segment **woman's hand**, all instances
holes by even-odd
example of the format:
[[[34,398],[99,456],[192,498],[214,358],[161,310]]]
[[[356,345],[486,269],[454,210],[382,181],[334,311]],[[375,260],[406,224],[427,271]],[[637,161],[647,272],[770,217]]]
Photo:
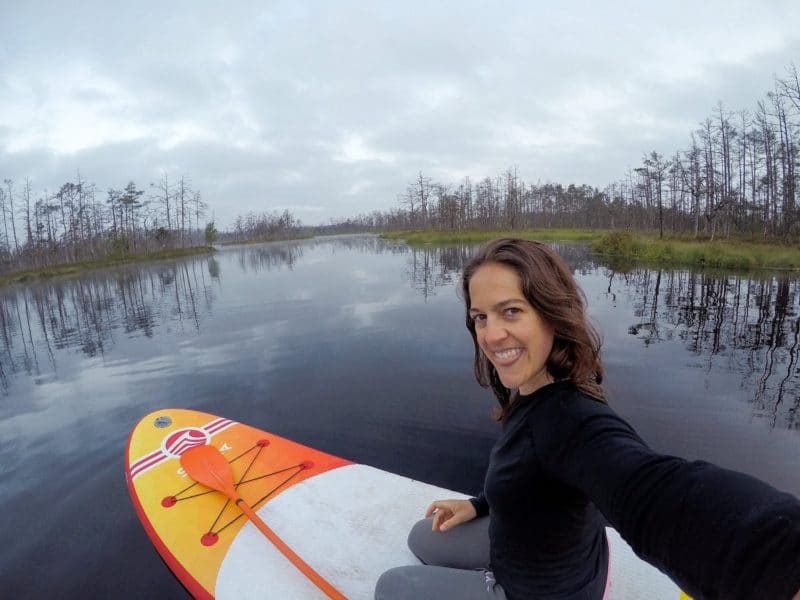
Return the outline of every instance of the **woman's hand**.
[[[477,516],[476,510],[470,501],[466,500],[439,500],[433,502],[426,511],[425,516],[428,517],[433,516],[432,525],[432,531],[446,531],[458,525],[471,520]]]

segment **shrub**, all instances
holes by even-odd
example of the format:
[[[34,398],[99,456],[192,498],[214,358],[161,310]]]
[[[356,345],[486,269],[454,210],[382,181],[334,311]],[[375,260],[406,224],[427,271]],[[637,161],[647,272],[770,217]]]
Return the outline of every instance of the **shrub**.
[[[613,255],[636,256],[641,252],[641,244],[631,232],[627,231],[614,231],[603,235],[602,237],[591,244],[592,250],[599,253]]]

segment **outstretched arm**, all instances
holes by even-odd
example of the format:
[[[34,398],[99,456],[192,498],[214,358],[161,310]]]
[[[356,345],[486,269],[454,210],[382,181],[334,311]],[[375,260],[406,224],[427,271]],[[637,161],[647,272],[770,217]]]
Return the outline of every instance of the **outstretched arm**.
[[[529,422],[536,451],[549,475],[585,492],[610,522],[641,556],[668,574],[689,593],[695,596],[740,599],[755,597],[778,600],[788,599],[800,584],[800,501],[752,477],[699,461],[691,462],[652,451],[627,424],[605,405],[578,393],[558,399],[541,409],[554,414],[530,414]],[[546,424],[560,423],[556,432]]]

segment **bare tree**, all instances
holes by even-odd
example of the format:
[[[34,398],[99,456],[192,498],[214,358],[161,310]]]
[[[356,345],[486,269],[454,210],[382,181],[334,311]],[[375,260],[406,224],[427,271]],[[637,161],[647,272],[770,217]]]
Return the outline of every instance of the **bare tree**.
[[[9,179],[5,179],[4,182],[6,184],[7,192],[7,196],[6,198],[9,204],[9,219],[11,224],[14,244],[14,249],[15,253],[19,253],[19,245],[16,231],[15,220],[13,180]]]
[[[161,204],[166,222],[166,230],[172,230],[171,211],[171,203],[173,194],[171,186],[170,186],[168,173],[164,172],[162,180],[155,184],[150,184],[157,192],[153,199],[157,202]]]

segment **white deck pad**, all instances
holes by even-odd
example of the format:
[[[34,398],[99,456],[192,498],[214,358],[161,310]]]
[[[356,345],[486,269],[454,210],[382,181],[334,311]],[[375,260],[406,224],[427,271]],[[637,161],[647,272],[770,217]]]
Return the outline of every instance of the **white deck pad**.
[[[353,599],[371,599],[379,575],[391,567],[420,563],[408,549],[406,539],[412,525],[423,516],[427,506],[435,499],[467,497],[461,494],[363,465],[349,465],[318,475],[290,488],[262,507],[258,513],[288,545],[346,596]],[[267,598],[308,599],[324,598],[323,594],[281,555],[252,525],[248,524],[240,532],[222,563],[217,581],[216,596],[223,600],[251,600]],[[611,600],[679,600],[680,591],[668,577],[637,557],[613,529],[607,529],[611,553]]]

